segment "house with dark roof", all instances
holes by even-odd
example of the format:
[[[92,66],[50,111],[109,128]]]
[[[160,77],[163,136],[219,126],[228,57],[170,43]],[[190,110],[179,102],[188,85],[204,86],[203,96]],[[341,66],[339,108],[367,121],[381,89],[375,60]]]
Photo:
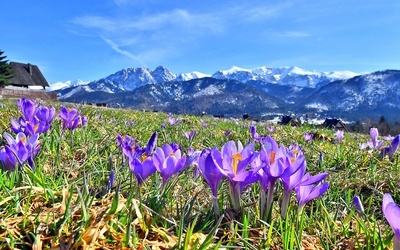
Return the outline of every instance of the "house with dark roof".
[[[289,116],[282,116],[281,122],[278,124],[285,125],[298,126],[300,125],[299,122],[296,121],[293,117]]]
[[[13,71],[13,76],[9,80],[10,84],[6,86],[0,86],[0,95],[6,97],[12,97],[17,98],[24,97],[28,98],[51,99],[56,99],[57,97],[55,93],[48,93],[44,90],[50,86],[40,70],[38,66],[28,63],[10,62],[10,65]]]
[[[337,130],[342,130],[348,132],[350,132],[349,131],[346,125],[339,119],[330,118],[326,118],[323,124],[322,123],[322,127],[327,128],[329,128]]]

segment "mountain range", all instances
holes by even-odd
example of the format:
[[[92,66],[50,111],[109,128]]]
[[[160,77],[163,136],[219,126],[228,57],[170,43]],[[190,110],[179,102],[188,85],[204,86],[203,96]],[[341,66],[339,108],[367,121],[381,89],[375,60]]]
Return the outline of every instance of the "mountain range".
[[[60,101],[98,103],[106,103],[110,106],[139,109],[157,110],[175,113],[200,114],[204,112],[216,115],[234,116],[238,117],[245,113],[257,118],[287,114],[306,115],[312,117],[335,117],[352,121],[370,119],[377,120],[383,114],[388,121],[400,121],[400,70],[385,70],[361,75],[348,71],[321,72],[306,70],[296,67],[284,67],[278,68],[260,67],[253,69],[244,69],[235,66],[227,70],[220,70],[211,75],[198,72],[174,74],[162,65],[153,70],[143,67],[124,69],[104,78],[89,82],[76,81],[67,83],[52,83],[50,90],[56,92]]]

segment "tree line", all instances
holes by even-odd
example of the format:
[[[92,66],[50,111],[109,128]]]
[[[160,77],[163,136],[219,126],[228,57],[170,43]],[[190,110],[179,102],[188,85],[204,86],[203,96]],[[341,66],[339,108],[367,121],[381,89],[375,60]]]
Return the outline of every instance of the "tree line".
[[[9,84],[9,80],[13,75],[13,71],[8,61],[7,59],[6,61],[7,56],[3,56],[4,53],[5,52],[0,50],[0,86],[8,85]]]

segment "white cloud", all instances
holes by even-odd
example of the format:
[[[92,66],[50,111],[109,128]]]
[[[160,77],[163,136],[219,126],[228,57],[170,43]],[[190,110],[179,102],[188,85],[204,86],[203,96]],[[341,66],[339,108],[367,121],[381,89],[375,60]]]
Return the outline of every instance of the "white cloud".
[[[272,18],[278,17],[287,6],[287,3],[276,5],[265,5],[259,6],[244,4],[237,5],[233,7],[221,5],[217,8],[212,8],[208,11],[203,10],[198,12],[187,9],[177,8],[162,12],[147,14],[139,14],[135,12],[131,15],[122,15],[110,14],[109,16],[103,15],[87,15],[74,18],[71,22],[74,26],[76,34],[83,34],[93,36],[99,36],[103,40],[116,52],[127,57],[144,63],[155,62],[150,60],[159,61],[167,57],[182,55],[192,50],[193,47],[202,46],[200,40],[209,39],[213,39],[215,35],[222,37],[229,32],[235,32],[237,24],[250,25],[255,22],[262,23]],[[128,8],[134,6],[123,0],[115,0],[114,3],[124,8]],[[297,33],[293,32],[285,34],[287,36],[306,36],[306,33]],[[159,53],[158,58],[154,53]]]
[[[122,49],[114,42],[113,41],[102,36],[101,37],[112,49],[118,53],[134,60],[139,62],[139,63],[143,65],[143,63],[141,61],[140,57],[137,56],[128,51]]]
[[[312,35],[306,32],[298,31],[284,31],[282,32],[275,32],[275,35],[280,37],[291,38],[296,38],[309,37]]]

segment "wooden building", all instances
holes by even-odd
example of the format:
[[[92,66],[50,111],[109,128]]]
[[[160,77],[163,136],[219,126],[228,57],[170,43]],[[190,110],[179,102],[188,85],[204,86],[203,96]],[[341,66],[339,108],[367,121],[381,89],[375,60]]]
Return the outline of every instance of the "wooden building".
[[[300,125],[299,122],[296,121],[293,117],[289,116],[282,116],[281,122],[278,124],[285,125],[298,126]]]
[[[48,99],[57,99],[56,93],[47,93],[45,88],[50,86],[47,81],[41,72],[39,68],[35,65],[16,62],[10,62],[10,65],[13,71],[13,76],[9,80],[10,84],[6,86],[0,86],[0,95],[4,97],[20,98],[23,97],[29,98]]]
[[[322,125],[322,127],[327,128],[329,128],[337,130],[342,130],[348,132],[350,132],[349,131],[346,125],[341,120],[332,118],[326,118],[326,119]]]

